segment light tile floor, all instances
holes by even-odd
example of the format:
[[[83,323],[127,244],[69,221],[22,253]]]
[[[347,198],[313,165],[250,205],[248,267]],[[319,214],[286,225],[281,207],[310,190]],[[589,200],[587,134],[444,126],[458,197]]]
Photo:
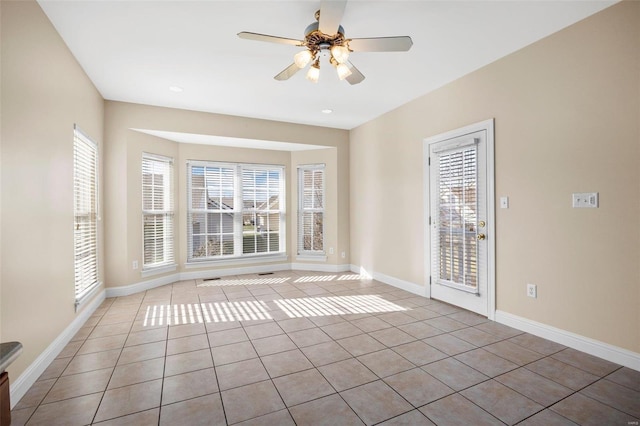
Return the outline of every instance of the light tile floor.
[[[393,425],[574,425],[637,425],[640,417],[640,373],[491,321],[469,312],[355,275],[289,271],[265,275],[245,275],[209,281],[184,281],[125,297],[107,299],[12,411],[13,425],[198,425],[203,424],[324,425],[378,424]]]

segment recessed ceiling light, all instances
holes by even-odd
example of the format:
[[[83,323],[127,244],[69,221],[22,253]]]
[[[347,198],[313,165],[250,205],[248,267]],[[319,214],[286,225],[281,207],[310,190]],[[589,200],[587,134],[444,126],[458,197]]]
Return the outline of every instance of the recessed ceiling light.
[[[169,86],[169,90],[175,93],[178,93],[183,92],[183,88],[182,88],[178,86]]]
[[[329,114],[333,112],[333,110],[331,109],[323,109],[321,112],[325,114]]]

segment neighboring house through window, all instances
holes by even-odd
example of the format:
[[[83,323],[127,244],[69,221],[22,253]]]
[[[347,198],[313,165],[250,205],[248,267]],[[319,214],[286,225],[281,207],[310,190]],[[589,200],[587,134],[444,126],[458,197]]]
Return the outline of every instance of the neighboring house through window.
[[[272,254],[285,252],[285,237],[284,170],[283,166],[267,165],[253,165],[230,163],[214,163],[191,161],[188,165],[188,261],[212,260]]]
[[[299,191],[298,198],[298,254],[303,255],[324,255],[324,229],[325,207],[325,166],[323,165],[306,165],[298,167],[298,187]]]
[[[151,269],[174,264],[174,228],[173,159],[153,154],[144,153],[142,160],[142,199],[143,221],[143,269]]]
[[[75,301],[76,307],[99,285],[98,278],[98,151],[98,146],[76,126],[74,126],[74,167],[73,171],[74,187],[74,259],[75,281]]]

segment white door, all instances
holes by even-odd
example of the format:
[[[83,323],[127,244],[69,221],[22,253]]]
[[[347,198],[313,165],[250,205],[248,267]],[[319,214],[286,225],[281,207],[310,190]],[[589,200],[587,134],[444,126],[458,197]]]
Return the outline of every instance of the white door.
[[[427,154],[429,203],[427,223],[428,230],[429,258],[428,265],[431,297],[492,318],[495,305],[493,275],[493,235],[493,179],[488,179],[490,168],[493,176],[493,121],[491,120],[428,139],[425,143],[425,154]]]

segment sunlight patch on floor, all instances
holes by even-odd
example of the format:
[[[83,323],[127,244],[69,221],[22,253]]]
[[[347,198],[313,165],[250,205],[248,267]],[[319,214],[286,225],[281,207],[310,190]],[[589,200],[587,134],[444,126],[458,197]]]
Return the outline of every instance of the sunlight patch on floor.
[[[405,311],[408,309],[387,301],[376,295],[364,295],[360,296],[340,296],[328,297],[306,298],[286,299],[274,300],[274,303],[281,309],[291,318],[316,316],[339,315],[367,313],[377,313],[386,312]]]
[[[268,304],[263,301],[237,301],[235,302],[219,302],[191,303],[168,305],[151,305],[147,306],[143,323],[143,327],[154,326],[230,322],[237,321],[268,320],[273,319]],[[281,310],[290,318],[389,312],[406,311],[408,309],[388,301],[377,295],[356,295],[350,296],[315,297],[282,299],[273,300],[274,305]]]
[[[338,281],[342,281],[369,280],[371,279],[371,277],[367,275],[361,274],[344,274],[337,278]]]
[[[294,281],[296,283],[320,282],[325,282],[332,281],[338,276],[334,275],[323,275],[319,276],[304,276],[299,278]]]
[[[148,306],[146,310],[143,326],[182,325],[182,324],[211,323],[239,321],[261,320],[272,319],[271,315],[267,312],[268,308],[265,302],[259,301],[241,301],[237,302],[212,302],[196,304],[152,305]]]

